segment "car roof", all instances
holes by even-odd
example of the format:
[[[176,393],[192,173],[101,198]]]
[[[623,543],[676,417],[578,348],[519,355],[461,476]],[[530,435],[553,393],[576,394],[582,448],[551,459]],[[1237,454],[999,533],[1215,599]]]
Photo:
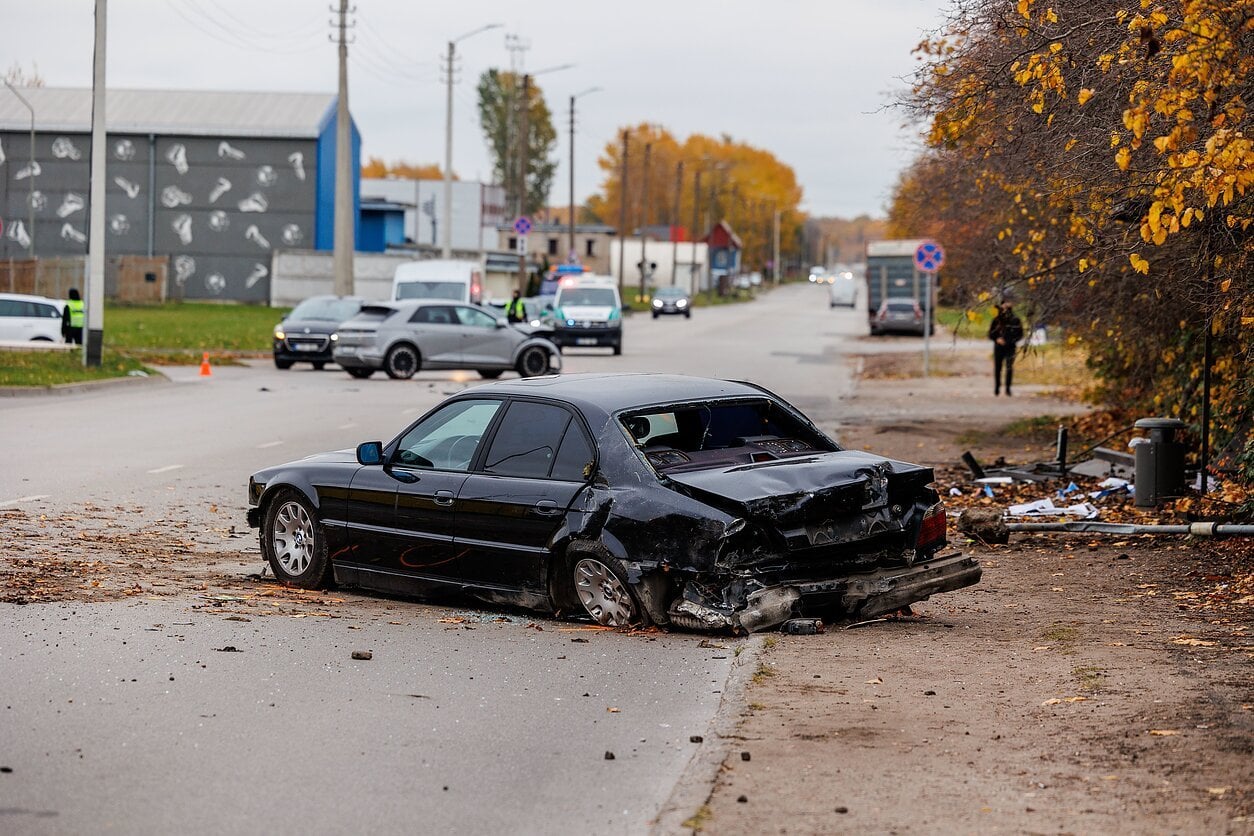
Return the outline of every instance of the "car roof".
[[[507,380],[474,387],[462,393],[468,396],[483,394],[549,397],[569,402],[583,409],[609,413],[657,404],[714,400],[744,396],[764,397],[770,394],[748,383],[672,374],[648,373],[619,373],[611,374],[583,373]]]
[[[0,292],[0,298],[11,300],[39,302],[51,304],[55,305],[60,304],[61,300],[43,296],[35,295]]]

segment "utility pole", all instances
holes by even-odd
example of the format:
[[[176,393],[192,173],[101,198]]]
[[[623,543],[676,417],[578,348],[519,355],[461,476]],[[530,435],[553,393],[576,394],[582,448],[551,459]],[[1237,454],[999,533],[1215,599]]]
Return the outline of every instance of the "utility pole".
[[[593,87],[570,96],[569,101],[569,180],[568,225],[569,253],[576,254],[575,228],[576,226],[575,211],[575,105],[576,99],[587,94],[600,91],[601,87]]]
[[[618,271],[620,290],[625,288],[624,254],[625,250],[625,230],[627,223],[627,197],[629,162],[629,129],[622,129],[622,141],[620,187],[619,240],[620,245]]]
[[[681,201],[683,181],[683,161],[681,160],[677,163],[676,174],[674,204],[671,219],[672,259],[671,286],[677,285],[678,234],[681,218]]]
[[[447,46],[446,79],[447,86],[446,91],[445,160],[443,176],[443,212],[442,258],[451,258],[452,204],[452,157],[453,95],[455,64],[455,45],[460,41],[485,31],[500,27],[503,24],[489,24],[449,41]]]
[[[695,294],[699,289],[699,281],[697,277],[697,248],[699,229],[699,221],[701,185],[701,172],[699,168],[694,174],[694,187],[692,233],[692,254],[690,270],[691,292]]]
[[[334,226],[334,274],[333,291],[338,296],[352,295],[354,291],[354,278],[355,224],[353,195],[352,144],[351,118],[349,114],[347,64],[348,50],[347,29],[351,27],[346,20],[350,11],[347,0],[340,0],[338,12],[338,76]]]
[[[88,367],[100,367],[102,362],[105,270],[106,149],[107,141],[106,118],[106,62],[107,0],[95,0],[95,29],[91,125],[90,180],[89,200],[90,204],[88,268],[84,297],[85,301],[85,330],[83,344],[83,364]]]
[[[645,295],[646,280],[648,276],[647,239],[647,230],[649,219],[649,174],[651,155],[651,143],[646,143],[645,147],[642,173],[643,185],[642,192],[641,217],[639,229],[641,242],[640,285],[639,300],[643,302]]]
[[[525,65],[525,54],[531,45],[517,35],[507,33],[505,37],[505,45],[510,54],[510,93],[507,111],[507,125],[503,165],[506,191],[506,201],[515,218],[522,214],[519,194],[521,190],[519,183],[523,179],[518,172],[518,156],[517,152],[519,132],[518,125],[520,114],[519,81]]]
[[[520,103],[519,122],[520,128],[518,136],[518,195],[517,216],[527,215],[528,209],[528,196],[529,114],[531,74],[523,74],[522,91]]]
[[[773,247],[773,277],[774,283],[778,286],[780,279],[780,235],[781,213],[777,208],[773,211],[774,224]]]

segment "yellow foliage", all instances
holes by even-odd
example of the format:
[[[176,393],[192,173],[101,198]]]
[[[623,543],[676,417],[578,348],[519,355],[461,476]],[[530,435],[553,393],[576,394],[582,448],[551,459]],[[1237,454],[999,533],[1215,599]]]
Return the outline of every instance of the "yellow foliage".
[[[1082,106],[1088,102],[1094,96],[1094,90],[1090,88],[1081,88],[1077,96],[1078,104]]]
[[[1144,274],[1148,274],[1149,270],[1149,262],[1138,254],[1133,253],[1129,255],[1129,259],[1134,270],[1139,273]]]

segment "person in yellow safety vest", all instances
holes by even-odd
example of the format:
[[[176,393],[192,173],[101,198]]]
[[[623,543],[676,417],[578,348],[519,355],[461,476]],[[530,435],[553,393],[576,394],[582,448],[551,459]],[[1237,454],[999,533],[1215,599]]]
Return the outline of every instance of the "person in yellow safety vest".
[[[82,344],[82,337],[84,321],[84,304],[77,289],[71,288],[69,292],[69,298],[63,310],[62,317],[62,334],[67,343]]]
[[[520,297],[520,291],[514,290],[512,299],[507,304],[505,309],[507,320],[512,323],[524,322],[526,319],[526,312],[525,305]]]

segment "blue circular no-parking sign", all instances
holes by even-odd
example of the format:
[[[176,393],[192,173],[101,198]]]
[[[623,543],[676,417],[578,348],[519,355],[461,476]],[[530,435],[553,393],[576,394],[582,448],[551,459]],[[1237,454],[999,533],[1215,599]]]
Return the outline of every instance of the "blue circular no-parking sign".
[[[523,236],[527,235],[532,230],[532,224],[529,218],[525,216],[520,216],[514,221],[513,228],[518,235]]]
[[[937,272],[943,264],[945,258],[943,248],[938,244],[931,241],[925,241],[917,247],[914,258],[915,263],[920,271],[930,273]]]

